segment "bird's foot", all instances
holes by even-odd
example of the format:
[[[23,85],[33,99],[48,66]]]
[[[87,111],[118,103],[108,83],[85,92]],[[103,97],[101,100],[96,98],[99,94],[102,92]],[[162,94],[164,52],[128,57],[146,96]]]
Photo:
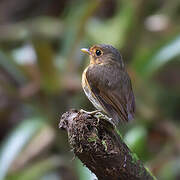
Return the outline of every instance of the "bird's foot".
[[[99,125],[99,121],[103,119],[104,120],[108,122],[108,125],[110,122],[111,126],[115,127],[113,126],[115,126],[112,120],[113,119],[107,116],[108,115],[103,114],[101,110],[97,110],[89,112],[82,109],[79,111],[82,113],[86,113],[90,115],[93,115],[96,119],[97,117],[97,122]]]
[[[108,122],[112,122],[112,118],[110,118],[106,115],[100,112],[99,112],[94,115],[98,120],[101,119],[107,120]]]
[[[94,114],[94,117],[98,118],[97,119],[97,123],[99,124],[100,119],[104,119],[105,117],[105,115],[103,113],[99,112],[98,112]]]
[[[106,120],[102,122],[107,122],[109,126],[110,124],[110,127],[113,127],[114,129],[115,125],[112,120],[113,119],[107,116],[108,115],[103,114],[100,112],[97,113],[93,116],[97,118],[97,122],[98,124],[100,120]]]
[[[81,113],[85,113],[91,115],[95,115],[100,112],[101,112],[101,110],[97,110],[89,112],[82,109],[80,111]]]
[[[96,110],[89,112],[82,109],[80,111],[81,113],[85,113],[91,115],[92,115],[96,118],[97,118],[99,124],[99,120],[103,117],[106,116],[100,112],[103,112],[100,110]]]

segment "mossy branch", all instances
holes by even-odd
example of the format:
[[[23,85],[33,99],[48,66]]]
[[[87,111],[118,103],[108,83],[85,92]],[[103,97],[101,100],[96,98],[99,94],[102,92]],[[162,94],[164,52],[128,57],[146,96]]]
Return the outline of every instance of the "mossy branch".
[[[65,129],[68,134],[69,142],[76,156],[96,175],[99,180],[135,180],[153,180],[155,179],[151,174],[144,166],[142,162],[138,159],[134,153],[133,154],[113,127],[109,122],[105,120],[103,116],[89,115],[88,113],[72,110],[63,114],[59,123],[59,127]]]

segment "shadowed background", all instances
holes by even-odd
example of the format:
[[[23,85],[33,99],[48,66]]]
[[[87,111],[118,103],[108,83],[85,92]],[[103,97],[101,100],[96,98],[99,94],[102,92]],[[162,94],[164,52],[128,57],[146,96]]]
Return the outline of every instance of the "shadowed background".
[[[0,179],[27,180],[79,180],[94,179],[93,175],[74,157],[68,145],[66,133],[58,129],[59,120],[62,114],[71,108],[90,110],[94,108],[85,96],[81,86],[81,75],[83,70],[89,62],[87,56],[80,52],[81,48],[101,43],[111,44],[120,50],[131,78],[136,98],[136,116],[134,121],[122,127],[121,131],[126,142],[159,180],[175,180],[180,178],[180,122],[180,17],[180,2],[176,0],[172,1],[154,0],[149,1],[143,0],[130,1],[124,0],[60,0],[12,0],[0,0],[0,7]]]

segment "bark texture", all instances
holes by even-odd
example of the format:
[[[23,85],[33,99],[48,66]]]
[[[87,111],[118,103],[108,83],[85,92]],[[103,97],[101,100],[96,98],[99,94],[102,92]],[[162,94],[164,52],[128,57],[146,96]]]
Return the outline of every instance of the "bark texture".
[[[95,174],[99,180],[151,180],[155,179],[148,170],[144,167],[143,163],[139,160],[135,154],[131,152],[120,136],[110,123],[106,120],[104,116],[98,115],[91,115],[74,110],[72,110],[63,114],[60,121],[59,126],[67,131],[70,145],[73,150],[75,154],[83,163],[86,166]]]

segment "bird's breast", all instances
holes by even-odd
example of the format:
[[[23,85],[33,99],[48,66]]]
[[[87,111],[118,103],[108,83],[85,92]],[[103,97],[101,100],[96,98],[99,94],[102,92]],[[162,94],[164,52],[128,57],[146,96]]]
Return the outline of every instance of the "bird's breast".
[[[88,98],[95,107],[96,109],[104,111],[101,105],[98,101],[91,89],[91,88],[86,77],[86,73],[88,69],[88,66],[84,71],[82,75],[82,86],[85,93]]]

